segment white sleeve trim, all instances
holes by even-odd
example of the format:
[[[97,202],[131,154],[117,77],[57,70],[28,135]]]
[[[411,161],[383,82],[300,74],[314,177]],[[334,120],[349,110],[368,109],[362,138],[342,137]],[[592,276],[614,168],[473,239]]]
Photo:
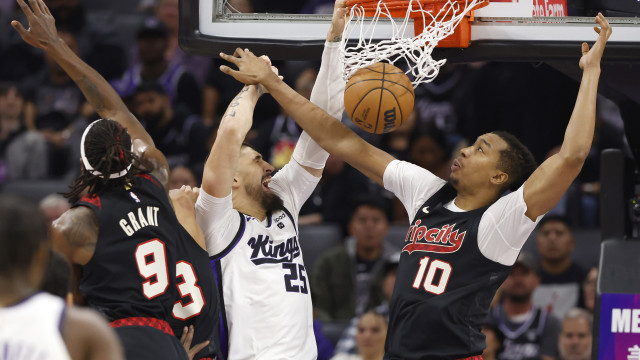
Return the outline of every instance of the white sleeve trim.
[[[480,222],[478,232],[478,245],[482,254],[489,259],[498,263],[509,266],[514,264],[521,249],[531,233],[544,215],[539,216],[535,221],[531,221],[525,214],[527,210],[527,206],[524,200],[523,193],[523,185],[515,192],[507,195],[501,198],[488,208],[483,215]]]
[[[216,198],[207,193],[201,188],[195,205],[196,219],[203,232],[208,253],[211,256],[217,255],[226,248],[233,240],[240,225],[240,218],[237,211],[233,209],[232,194],[230,194],[224,198]]]

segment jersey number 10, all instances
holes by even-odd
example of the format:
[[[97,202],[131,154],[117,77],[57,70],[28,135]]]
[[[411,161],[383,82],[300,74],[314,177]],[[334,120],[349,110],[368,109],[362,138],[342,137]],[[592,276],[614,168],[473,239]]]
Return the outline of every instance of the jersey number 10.
[[[169,279],[165,248],[164,243],[158,239],[153,239],[138,245],[135,255],[137,265],[140,275],[144,277],[146,281],[142,283],[142,290],[145,297],[150,300],[160,295],[164,294],[169,285]],[[176,264],[176,276],[178,279],[177,287],[182,299],[175,302],[173,309],[173,316],[178,319],[185,320],[199,314],[206,303],[201,289],[197,284],[198,280],[192,265],[186,261],[181,261]],[[189,296],[192,300],[186,304],[181,300]],[[151,278],[155,277],[155,281]]]
[[[416,289],[420,288],[421,282],[425,291],[438,295],[444,293],[450,277],[452,269],[451,265],[449,263],[436,259],[429,263],[430,257],[423,257],[420,261],[420,267],[417,273],[412,286]],[[434,284],[434,280],[437,270],[441,270],[441,275],[437,283]],[[426,277],[424,276],[426,271]],[[423,277],[425,281],[422,281]]]

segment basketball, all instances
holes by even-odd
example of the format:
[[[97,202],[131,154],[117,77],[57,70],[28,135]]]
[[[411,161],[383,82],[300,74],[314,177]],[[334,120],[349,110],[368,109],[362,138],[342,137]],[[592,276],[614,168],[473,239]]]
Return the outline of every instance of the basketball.
[[[390,132],[402,125],[412,112],[414,105],[414,90],[411,82],[405,73],[400,69],[390,64],[379,62],[360,69],[353,74],[346,85],[344,96],[345,109],[349,117],[357,126],[370,133],[380,134]]]

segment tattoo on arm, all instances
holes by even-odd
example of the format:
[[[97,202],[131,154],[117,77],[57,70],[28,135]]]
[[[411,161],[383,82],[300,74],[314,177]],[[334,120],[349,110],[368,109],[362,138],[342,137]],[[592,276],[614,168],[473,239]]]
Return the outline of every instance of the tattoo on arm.
[[[232,111],[230,110],[240,105],[240,100],[242,100],[243,96],[243,94],[249,90],[248,86],[245,86],[235,98],[229,106],[229,109],[227,114],[225,114],[223,118],[230,117],[235,117],[236,113],[235,109]]]
[[[103,94],[101,94],[97,87],[95,83],[90,80],[87,76],[84,75],[76,82],[78,86],[83,92],[87,100],[93,107],[98,114],[105,110],[105,100]]]
[[[340,42],[342,39],[342,35],[336,35],[335,37],[330,40],[330,42]]]
[[[97,218],[94,212],[87,208],[80,207],[77,209],[84,209],[79,211],[71,217],[70,222],[62,231],[62,232],[70,248],[84,251],[92,255],[95,251],[99,229]]]

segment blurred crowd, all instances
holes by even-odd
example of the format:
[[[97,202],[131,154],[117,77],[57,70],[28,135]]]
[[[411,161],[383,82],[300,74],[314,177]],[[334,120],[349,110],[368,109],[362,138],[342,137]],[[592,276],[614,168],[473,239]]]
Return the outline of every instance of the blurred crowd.
[[[45,0],[56,20],[61,38],[114,86],[166,156],[171,167],[170,187],[198,186],[207,154],[216,136],[216,124],[242,85],[219,71],[221,60],[186,54],[178,45],[178,0],[109,1]],[[583,352],[591,348],[591,324],[597,269],[583,269],[570,259],[577,240],[572,237],[572,229],[598,229],[599,160],[601,149],[626,147],[620,112],[615,103],[601,96],[598,102],[597,128],[592,148],[581,174],[557,207],[541,223],[536,236],[538,259],[523,253],[500,292],[486,325],[487,345],[486,359],[522,359],[537,358],[586,359]],[[450,170],[450,163],[462,147],[487,131],[507,130],[523,141],[541,163],[561,144],[578,89],[578,83],[545,64],[492,62],[464,64],[446,64],[433,82],[416,87],[415,110],[406,123],[396,131],[382,136],[359,132],[362,137],[401,159],[410,161],[446,179]],[[321,357],[380,359],[387,325],[388,303],[395,279],[398,252],[384,241],[390,226],[407,226],[406,210],[393,196],[333,155],[327,162],[321,182],[301,211],[300,226],[333,224],[341,230],[344,244],[320,254],[313,268],[311,283],[317,318],[331,339]],[[74,83],[56,63],[22,41],[8,23],[13,19],[23,20],[13,0],[0,0],[0,191],[20,192],[24,183],[52,182],[68,185],[80,170],[79,140],[86,126],[98,117]],[[302,129],[267,95],[256,107],[254,126],[246,140],[278,169],[288,162]],[[333,0],[232,0],[230,6],[239,12],[332,13]],[[285,78],[300,94],[309,97],[319,66],[319,62],[273,61]],[[41,207],[51,222],[68,208],[68,203],[58,195],[42,196]]]

